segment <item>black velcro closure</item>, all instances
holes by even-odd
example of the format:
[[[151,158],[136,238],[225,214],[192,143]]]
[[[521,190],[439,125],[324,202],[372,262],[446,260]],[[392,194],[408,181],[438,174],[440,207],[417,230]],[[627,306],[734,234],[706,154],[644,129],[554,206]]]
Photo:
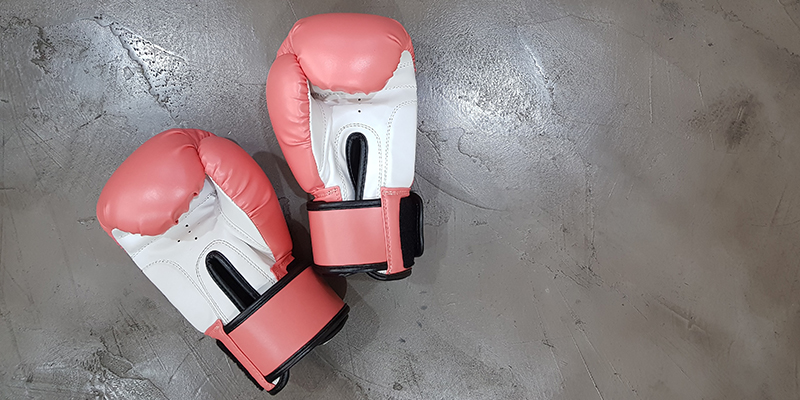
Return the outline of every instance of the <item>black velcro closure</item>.
[[[399,215],[400,235],[404,267],[409,268],[414,265],[414,257],[420,257],[424,251],[423,220],[423,203],[421,197],[414,192],[410,192],[409,196],[405,197],[400,200],[400,211]]]

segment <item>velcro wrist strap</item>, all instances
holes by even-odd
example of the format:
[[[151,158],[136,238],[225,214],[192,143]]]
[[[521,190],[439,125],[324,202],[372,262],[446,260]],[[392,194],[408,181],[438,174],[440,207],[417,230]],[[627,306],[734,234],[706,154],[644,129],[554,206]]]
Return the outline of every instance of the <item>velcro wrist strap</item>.
[[[326,273],[345,275],[360,272],[385,271],[385,276],[404,272],[414,264],[414,258],[423,254],[422,215],[422,200],[416,193],[410,192],[408,188],[401,189],[381,188],[381,199],[334,202],[311,202],[307,205],[314,260],[315,264]]]
[[[349,308],[321,278],[307,267],[295,268],[262,295],[251,305],[224,326],[219,320],[207,330],[206,334],[220,341],[256,381],[260,385],[274,395],[284,385],[289,369],[312,349],[333,337],[341,328],[346,320]],[[277,378],[281,378],[277,385],[272,384]]]

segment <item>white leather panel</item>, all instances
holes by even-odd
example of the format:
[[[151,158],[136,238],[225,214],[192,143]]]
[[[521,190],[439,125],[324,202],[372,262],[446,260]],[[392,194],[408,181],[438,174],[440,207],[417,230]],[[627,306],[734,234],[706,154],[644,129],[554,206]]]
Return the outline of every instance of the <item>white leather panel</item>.
[[[269,268],[274,262],[272,253],[251,221],[212,180],[207,178],[201,192],[191,201],[189,210],[179,218],[179,223],[159,236],[146,236],[124,232],[115,228],[111,233],[145,274],[196,329],[203,332],[219,318],[225,324],[240,313],[211,278],[205,266],[205,257],[211,251],[216,250],[222,253],[260,294],[264,292],[277,281]]]
[[[368,142],[368,163],[364,199],[380,198],[380,187],[410,187],[414,176],[414,163],[416,143],[416,114],[417,106],[415,73],[411,53],[404,51],[393,75],[382,90],[368,94],[363,93],[351,94],[321,89],[309,84],[310,122],[312,149],[321,179],[326,187],[340,186],[343,200],[354,200],[354,192],[348,173],[345,152],[346,141],[349,135],[355,132],[364,134]]]

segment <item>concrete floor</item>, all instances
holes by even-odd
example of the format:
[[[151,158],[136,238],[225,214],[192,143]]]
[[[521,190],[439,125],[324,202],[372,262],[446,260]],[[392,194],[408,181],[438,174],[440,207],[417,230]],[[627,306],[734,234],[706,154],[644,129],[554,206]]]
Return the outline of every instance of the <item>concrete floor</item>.
[[[280,398],[381,399],[800,399],[800,185],[800,1],[724,0],[625,2],[617,0],[471,1],[299,1],[204,0],[200,2],[5,0],[0,6],[0,114],[2,141],[0,180],[0,397],[7,399],[268,399],[205,337],[191,327],[100,228],[95,217],[96,198],[112,171],[146,138],[171,127],[197,127],[236,139],[259,162],[277,188],[300,254],[309,252],[303,192],[293,180],[272,132],[265,105],[264,81],[276,50],[296,19],[318,13],[342,11],[375,13],[397,19],[409,30],[416,48],[420,104],[416,188],[426,200],[426,251],[408,280],[384,284],[365,277],[348,278],[346,298],[352,308],[350,322],[336,338],[297,364]]]

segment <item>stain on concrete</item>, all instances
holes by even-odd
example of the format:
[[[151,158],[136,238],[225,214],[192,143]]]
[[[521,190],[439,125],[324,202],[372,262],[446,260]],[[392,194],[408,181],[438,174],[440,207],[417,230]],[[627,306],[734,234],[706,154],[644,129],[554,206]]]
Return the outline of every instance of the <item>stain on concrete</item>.
[[[661,1],[657,4],[659,4],[660,10],[662,14],[661,17],[665,20],[674,23],[680,23],[684,20],[683,14],[682,7],[680,3],[673,1]]]
[[[417,338],[411,348],[388,348],[387,352],[395,361],[386,366],[390,369],[389,381],[374,394],[376,399],[382,396],[392,396],[393,392],[401,391],[412,398],[435,398],[445,390],[452,393],[457,398],[477,399],[486,396],[499,396],[503,398],[527,398],[523,388],[519,381],[520,377],[510,366],[495,364],[480,353],[480,345],[476,348],[470,347],[470,352],[476,351],[480,354],[469,353],[435,332],[428,331],[422,336],[415,334]],[[425,346],[426,351],[419,351],[418,346]],[[442,378],[432,379],[434,375]]]
[[[746,89],[741,88],[727,89],[712,103],[708,106],[708,110],[698,110],[698,115],[689,120],[689,125],[698,130],[700,134],[710,134],[715,139],[715,143],[723,144],[727,151],[734,152],[752,136],[766,133],[767,128],[761,115],[763,106],[755,94]]]
[[[535,69],[531,70],[514,63],[499,61],[519,59],[520,54],[510,53],[506,46],[494,45],[492,36],[486,36],[485,32],[476,32],[474,27],[455,21],[442,27],[439,40],[433,41],[424,38],[417,42],[417,60],[424,90],[428,79],[436,81],[436,91],[451,103],[454,110],[468,118],[480,128],[495,131],[499,129],[508,129],[514,126],[541,122],[545,105],[537,100],[546,95],[546,88],[539,84],[541,77],[534,76],[540,71]],[[499,118],[507,123],[504,127],[486,125]],[[453,69],[454,64],[445,63],[444,60],[453,60],[460,66],[457,74]]]
[[[45,32],[43,28],[32,23],[31,19],[22,19],[16,16],[12,16],[6,26],[0,26],[0,31],[5,35],[12,35],[19,34],[20,30],[34,29],[37,34],[31,46],[31,50],[33,57],[29,61],[43,70],[46,73],[51,72],[48,66],[53,56],[55,49],[52,42]]]
[[[47,73],[51,72],[46,67],[51,60],[55,51],[54,47],[50,40],[46,37],[42,28],[36,26],[38,33],[38,37],[33,46],[34,56],[30,61]]]

